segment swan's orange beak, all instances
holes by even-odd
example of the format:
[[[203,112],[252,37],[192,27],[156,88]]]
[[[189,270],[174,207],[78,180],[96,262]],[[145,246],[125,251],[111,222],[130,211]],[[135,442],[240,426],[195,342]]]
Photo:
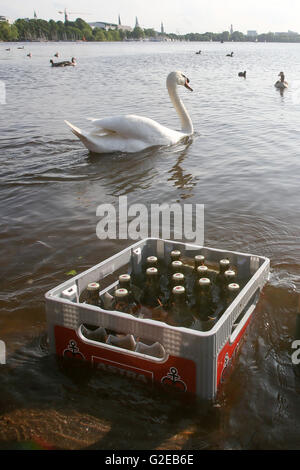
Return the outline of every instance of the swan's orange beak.
[[[191,81],[187,78],[185,83],[184,86],[191,91],[193,91],[193,90],[189,85],[189,81]]]

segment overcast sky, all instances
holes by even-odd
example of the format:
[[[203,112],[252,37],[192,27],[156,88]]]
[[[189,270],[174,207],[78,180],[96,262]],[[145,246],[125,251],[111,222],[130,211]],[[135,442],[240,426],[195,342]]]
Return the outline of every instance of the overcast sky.
[[[35,9],[39,18],[59,20],[64,18],[58,11],[68,8],[71,20],[79,16],[88,22],[97,20],[116,23],[120,13],[122,24],[134,26],[136,15],[141,26],[145,28],[153,28],[159,31],[161,22],[163,20],[166,32],[184,33],[191,32],[204,32],[208,31],[221,32],[229,29],[232,23],[235,30],[245,32],[251,29],[257,30],[259,33],[273,31],[285,31],[290,30],[300,32],[300,0],[294,0],[147,0],[111,0],[107,1],[95,0],[14,0],[10,2],[6,0],[0,0],[0,15],[8,16],[12,20],[22,17],[32,18]]]

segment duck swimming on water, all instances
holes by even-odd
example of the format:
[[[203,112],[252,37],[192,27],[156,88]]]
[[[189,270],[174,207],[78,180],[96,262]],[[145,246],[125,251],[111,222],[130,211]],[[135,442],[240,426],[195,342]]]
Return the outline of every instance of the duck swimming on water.
[[[242,72],[239,72],[238,75],[239,77],[243,77],[246,78],[246,71]]]
[[[280,72],[278,76],[280,77],[280,80],[277,81],[274,86],[277,88],[281,89],[286,88],[288,87],[288,83],[285,80],[285,76],[283,72]]]
[[[234,54],[232,51],[231,53],[226,55],[228,57],[233,57],[233,53]]]
[[[67,61],[57,62],[55,63],[51,58],[50,62],[53,68],[54,67],[59,67],[72,66],[76,66],[76,60],[73,56],[71,60],[72,61]]]

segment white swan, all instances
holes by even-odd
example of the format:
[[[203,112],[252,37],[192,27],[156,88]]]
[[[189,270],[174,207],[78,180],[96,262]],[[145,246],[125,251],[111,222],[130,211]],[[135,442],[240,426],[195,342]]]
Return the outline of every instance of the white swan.
[[[173,130],[161,125],[153,120],[145,117],[134,115],[128,115],[111,117],[100,119],[91,119],[95,130],[90,132],[86,132],[65,121],[70,127],[72,131],[83,143],[90,151],[97,153],[130,152],[138,152],[149,147],[156,146],[172,145],[178,142],[185,137],[193,134],[193,127],[192,122],[177,92],[177,85],[181,85],[192,91],[193,91],[189,84],[189,79],[182,73],[178,71],[169,73],[166,83],[170,98],[181,120],[181,132]]]
[[[285,80],[285,77],[283,72],[280,72],[278,76],[280,77],[280,80],[277,81],[274,86],[277,88],[281,89],[286,88],[288,88],[288,84]]]

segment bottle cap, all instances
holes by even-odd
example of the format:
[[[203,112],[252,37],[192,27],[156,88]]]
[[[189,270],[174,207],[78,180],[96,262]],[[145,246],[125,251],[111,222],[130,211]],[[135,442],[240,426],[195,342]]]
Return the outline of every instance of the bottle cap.
[[[156,263],[157,263],[158,260],[157,257],[153,256],[149,256],[148,258],[147,256],[147,264]]]
[[[184,294],[185,292],[185,288],[182,286],[176,286],[172,289],[172,293],[176,295],[179,294]]]
[[[228,290],[231,292],[237,292],[240,288],[239,284],[236,283],[232,283],[228,285]]]
[[[128,293],[127,289],[123,289],[123,288],[121,289],[117,289],[115,292],[115,297],[119,298],[123,298],[127,296],[128,294]]]
[[[226,270],[224,274],[227,279],[231,279],[235,277],[235,271],[231,270]]]
[[[173,250],[170,255],[171,255],[171,259],[172,258],[180,257],[181,253],[179,250]]]
[[[211,282],[209,278],[204,278],[206,277],[199,279],[198,284],[199,282],[199,286],[208,286],[212,283]]]
[[[174,269],[178,268],[177,269],[182,267],[182,262],[177,260],[176,260],[172,262],[172,268]]]
[[[204,273],[206,274],[208,270],[208,267],[204,265],[199,265],[201,266],[198,266],[197,270],[198,274],[204,274]]]
[[[158,272],[157,268],[153,267],[149,267],[151,268],[147,268],[146,273],[148,275],[152,276],[157,274]]]
[[[95,291],[99,290],[100,286],[99,283],[93,282],[94,283],[89,283],[87,287],[87,290],[90,291]]]
[[[230,261],[227,259],[221,259],[219,262],[219,264],[223,267],[225,267],[226,265],[226,267],[230,265]]]
[[[177,273],[173,274],[172,278],[175,282],[175,280],[177,281],[181,280],[179,281],[183,281],[184,279],[184,275],[181,273]]]
[[[194,258],[195,262],[199,263],[202,262],[204,263],[205,259],[205,256],[201,255],[196,255]]]
[[[128,274],[123,274],[119,276],[119,281],[125,281],[129,282],[131,280],[131,276]]]

